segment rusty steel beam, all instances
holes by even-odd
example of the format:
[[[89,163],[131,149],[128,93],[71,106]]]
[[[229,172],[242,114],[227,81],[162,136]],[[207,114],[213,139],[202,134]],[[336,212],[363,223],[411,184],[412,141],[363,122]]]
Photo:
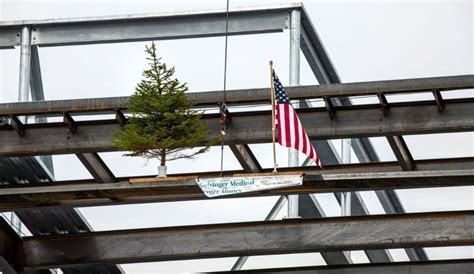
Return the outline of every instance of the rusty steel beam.
[[[387,138],[388,142],[392,149],[403,170],[408,171],[413,170],[415,169],[414,160],[406,143],[403,137],[401,136],[388,136]]]
[[[96,184],[91,180],[56,182],[49,184],[34,184],[11,187],[2,187],[0,193],[0,211],[7,211],[22,208],[68,206],[91,206],[130,203],[163,202],[202,199],[207,199],[195,182],[196,177],[171,176],[165,180],[154,180],[150,178],[143,183],[134,183],[128,178],[122,178],[116,183],[108,183]],[[474,186],[474,173],[473,169],[455,170],[441,170],[402,172],[356,173],[331,173],[325,170],[292,168],[293,171],[305,172],[302,186],[232,195],[225,197],[247,197],[271,195],[279,195],[349,191],[357,191],[389,189],[439,187],[466,186]]]
[[[398,215],[380,215],[349,217],[339,217],[320,219],[290,219],[281,221],[240,223],[159,228],[132,230],[95,232],[73,235],[63,235],[32,237],[25,237],[21,244],[19,255],[21,266],[27,269],[38,269],[106,263],[129,263],[208,258],[257,255],[371,249],[383,249],[417,247],[430,247],[474,245],[474,210],[453,212],[422,213]]]
[[[85,153],[81,154],[75,154],[81,162],[86,168],[93,177],[97,183],[112,183],[116,181],[115,176],[105,163],[97,153]]]
[[[229,147],[238,161],[242,167],[246,172],[251,172],[255,173],[262,172],[262,168],[259,163],[257,159],[253,153],[248,145],[244,144],[240,145],[230,145]]]
[[[378,81],[370,82],[363,82],[339,84],[327,84],[308,86],[286,87],[287,91],[293,100],[322,98],[331,97],[363,96],[370,95],[396,93],[428,92],[434,89],[438,91],[464,89],[474,88],[474,75],[462,75],[460,76],[454,76],[412,79]],[[72,112],[109,111],[127,108],[128,97],[113,97],[109,98],[74,99],[70,100],[45,101],[13,103],[6,103],[0,104],[0,115],[21,114],[25,115],[62,113],[67,111]],[[230,105],[234,104],[251,103],[269,103],[267,88],[252,88],[254,89],[232,90],[227,92],[226,99],[226,103]],[[197,105],[211,105],[215,106],[219,103],[217,99],[223,97],[223,91],[210,91],[208,92],[195,92],[187,93],[187,98]]]
[[[454,99],[445,101],[446,110],[442,113],[438,112],[436,102],[416,102],[392,104],[390,116],[385,117],[380,112],[378,105],[364,105],[339,107],[337,119],[330,119],[322,108],[305,109],[299,110],[299,116],[310,138],[315,139],[324,139],[356,137],[384,136],[474,131],[474,99]],[[24,134],[20,137],[14,130],[7,126],[0,128],[0,156],[15,156],[112,151],[116,150],[112,144],[112,138],[115,131],[121,129],[115,120],[96,120],[92,121],[75,121],[76,132],[67,131],[67,125],[63,123],[52,123],[36,125],[23,125]],[[225,140],[225,145],[240,144],[263,143],[271,141],[271,131],[269,123],[270,112],[266,111],[247,112],[233,113],[232,122],[227,128],[227,134]],[[203,116],[203,120],[207,122],[210,139],[220,135],[220,125],[218,115],[211,114]]]

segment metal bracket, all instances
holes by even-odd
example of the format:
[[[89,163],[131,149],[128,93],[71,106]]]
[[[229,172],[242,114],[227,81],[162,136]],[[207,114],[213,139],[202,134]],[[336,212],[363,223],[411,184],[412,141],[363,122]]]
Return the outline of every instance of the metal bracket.
[[[39,39],[38,40],[38,36],[39,36],[37,31],[37,27],[33,26],[32,25],[31,32],[31,43],[32,45],[36,45]]]
[[[436,102],[439,112],[443,112],[444,108],[444,102],[441,94],[439,89],[433,89],[432,92]]]
[[[377,93],[377,96],[379,100],[379,102],[381,106],[382,111],[385,117],[387,116],[389,111],[388,102],[384,94],[382,93]]]
[[[324,97],[323,99],[325,103],[325,107],[329,114],[331,119],[333,119],[335,115],[335,109],[333,103],[331,101],[330,97]]]
[[[115,118],[118,123],[122,129],[123,128],[124,128],[126,124],[128,119],[126,117],[120,109],[117,109],[113,112],[115,112]]]
[[[68,129],[69,132],[74,133],[76,132],[77,127],[76,123],[72,117],[69,113],[70,112],[64,112],[63,115],[63,121],[66,125]]]
[[[19,136],[23,136],[24,134],[25,129],[24,128],[24,124],[20,121],[16,115],[10,115],[10,124],[15,131],[16,131]]]
[[[22,33],[18,32],[15,34],[14,45],[15,46],[20,46],[21,40],[21,34]]]
[[[222,135],[225,135],[227,126],[230,122],[231,119],[229,110],[228,109],[225,103],[222,103],[220,106],[220,115],[221,131]]]

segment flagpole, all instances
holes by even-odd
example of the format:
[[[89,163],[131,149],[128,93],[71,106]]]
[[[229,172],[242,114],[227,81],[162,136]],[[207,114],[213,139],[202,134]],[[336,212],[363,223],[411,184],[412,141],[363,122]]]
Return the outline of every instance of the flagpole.
[[[275,94],[274,90],[273,71],[273,61],[271,60],[269,61],[270,69],[270,94],[272,109],[272,135],[273,155],[273,161],[274,167],[273,172],[276,173],[277,171],[276,149],[275,140]]]

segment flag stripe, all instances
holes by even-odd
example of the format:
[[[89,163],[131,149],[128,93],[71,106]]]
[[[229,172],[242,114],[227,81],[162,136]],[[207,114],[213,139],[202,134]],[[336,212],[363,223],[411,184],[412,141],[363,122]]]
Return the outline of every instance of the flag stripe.
[[[279,110],[279,118],[278,116],[279,122],[279,143],[282,145],[286,146],[286,135],[282,132],[285,132],[285,120],[281,118],[284,113],[284,105],[279,105],[281,104],[277,105]]]
[[[295,134],[291,134],[296,131],[295,130],[294,120],[293,117],[295,116],[293,107],[289,104],[285,104],[285,106],[287,109],[289,115],[286,116],[285,119],[288,119],[289,123],[289,129],[287,132],[287,136],[289,136],[289,141],[290,139],[289,146],[290,147],[295,147],[295,142],[297,137]]]
[[[305,138],[303,142],[303,149],[300,151],[307,151],[307,150],[310,145],[308,141],[310,140]],[[306,134],[306,132],[304,128],[302,130],[302,136],[305,136]]]
[[[297,134],[295,139],[294,146],[296,149],[301,150],[300,147],[300,138],[299,138],[301,135],[299,129],[299,125],[300,123],[298,117],[295,115],[293,115],[293,118],[294,130]],[[293,108],[291,107],[292,108],[294,113],[295,113]]]
[[[303,133],[303,127],[300,120],[298,119],[297,118],[298,124],[298,135],[300,136],[304,136]],[[305,151],[303,149],[303,144],[305,143],[305,139],[303,139],[299,141],[299,146],[297,146],[297,149],[301,151]]]
[[[282,129],[284,129],[285,137],[286,142],[285,143],[287,147],[290,147],[291,145],[291,139],[290,122],[290,116],[286,114],[289,112],[289,104],[283,104],[284,111],[285,115],[284,114],[285,127]]]

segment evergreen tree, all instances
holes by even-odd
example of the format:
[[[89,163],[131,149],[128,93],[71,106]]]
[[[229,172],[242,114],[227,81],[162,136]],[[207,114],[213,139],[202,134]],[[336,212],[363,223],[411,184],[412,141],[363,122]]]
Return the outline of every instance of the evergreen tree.
[[[185,158],[192,158],[196,155],[205,152],[209,149],[210,142],[203,148],[196,150],[189,150],[205,143],[208,136],[205,123],[200,120],[201,115],[199,111],[192,109],[192,104],[187,100],[185,93],[188,89],[185,84],[172,77],[175,71],[174,67],[168,67],[157,55],[156,45],[152,42],[151,46],[146,46],[147,59],[149,63],[149,68],[143,71],[143,79],[138,83],[134,94],[130,97],[128,109],[131,115],[123,130],[116,133],[114,137],[114,144],[119,150],[132,151],[125,156],[139,156],[147,158],[159,158],[161,167],[165,165],[166,160],[173,160]]]

